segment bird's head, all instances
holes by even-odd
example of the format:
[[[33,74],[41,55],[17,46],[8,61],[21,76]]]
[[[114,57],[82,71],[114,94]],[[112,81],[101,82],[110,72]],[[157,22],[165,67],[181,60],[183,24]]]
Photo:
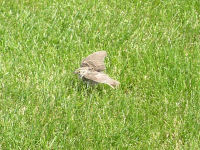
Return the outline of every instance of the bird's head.
[[[87,67],[83,67],[76,69],[74,72],[74,73],[80,75],[78,76],[82,77],[90,71],[91,71],[91,68]]]

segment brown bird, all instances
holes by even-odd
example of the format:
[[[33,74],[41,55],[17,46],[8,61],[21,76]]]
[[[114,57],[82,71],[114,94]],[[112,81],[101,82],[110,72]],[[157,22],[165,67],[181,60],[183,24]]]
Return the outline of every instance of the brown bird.
[[[84,59],[83,60],[81,64],[81,68],[77,69],[76,69],[74,73],[79,75],[79,77],[85,81],[86,81],[93,84],[99,83],[103,83],[108,85],[113,88],[114,88],[120,84],[119,82],[109,77],[107,74],[103,73],[103,72],[106,68],[104,62],[104,60],[107,55],[106,51],[99,51],[90,55]]]

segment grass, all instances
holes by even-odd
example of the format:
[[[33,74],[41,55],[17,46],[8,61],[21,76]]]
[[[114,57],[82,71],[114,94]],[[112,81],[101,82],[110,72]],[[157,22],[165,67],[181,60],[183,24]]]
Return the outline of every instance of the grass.
[[[200,0],[170,0],[164,1],[156,0],[150,1],[146,0],[122,1],[71,0],[67,1],[61,0],[44,1],[22,0],[12,1],[0,0],[0,149],[134,149],[200,149],[200,58]],[[73,74],[74,70],[79,67],[81,60],[88,55],[99,50],[106,50],[108,54],[106,61],[107,73],[112,77],[121,82],[120,88],[114,90],[105,85],[89,88]]]

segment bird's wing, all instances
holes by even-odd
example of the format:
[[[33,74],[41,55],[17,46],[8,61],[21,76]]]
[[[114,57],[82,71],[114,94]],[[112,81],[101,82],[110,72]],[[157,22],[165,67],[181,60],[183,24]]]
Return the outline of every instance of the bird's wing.
[[[93,71],[95,72],[86,73],[88,74],[84,75],[84,78],[94,81],[94,82],[107,84],[113,88],[114,88],[120,84],[121,83],[111,78],[107,75],[101,72]]]
[[[104,62],[104,60],[107,55],[106,51],[100,51],[96,52],[90,55],[84,59],[83,60],[81,64],[81,67],[92,67],[94,70],[99,72],[105,70],[106,68]]]

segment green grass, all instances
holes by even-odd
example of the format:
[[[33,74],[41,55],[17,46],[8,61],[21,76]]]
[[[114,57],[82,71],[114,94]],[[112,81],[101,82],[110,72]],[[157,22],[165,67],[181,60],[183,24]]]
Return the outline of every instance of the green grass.
[[[73,1],[55,0],[49,1],[35,0],[0,0],[0,149],[104,149],[164,149],[168,150],[181,149],[200,149],[200,15],[200,0],[168,0],[164,1],[156,0],[114,1],[79,0]],[[114,90],[106,85],[100,85],[89,88],[73,74],[74,70],[79,67],[81,60],[91,53],[100,50],[106,50],[108,54],[106,61],[107,73],[115,79],[121,82],[120,88]]]

